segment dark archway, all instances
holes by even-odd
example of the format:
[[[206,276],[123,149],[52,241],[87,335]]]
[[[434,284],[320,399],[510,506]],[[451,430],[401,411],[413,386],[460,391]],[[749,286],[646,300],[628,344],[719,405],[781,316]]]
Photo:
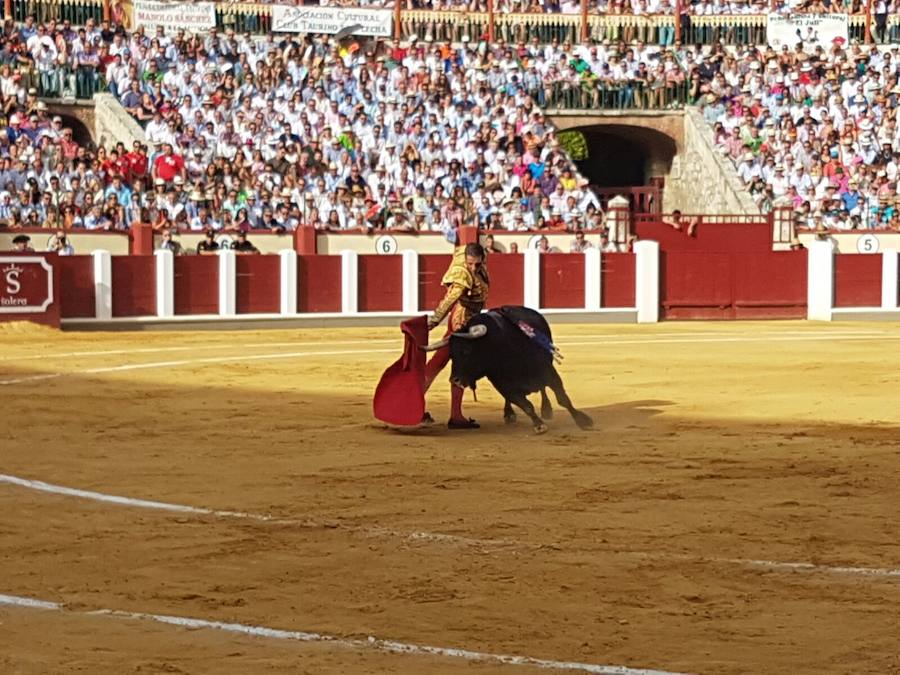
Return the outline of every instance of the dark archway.
[[[614,133],[598,130],[585,133],[588,149],[588,159],[577,162],[578,168],[591,184],[601,187],[618,187],[644,185],[649,181],[645,174],[646,154],[644,150],[638,143]]]
[[[76,116],[67,114],[64,112],[56,112],[61,117],[64,128],[71,128],[73,132],[73,138],[79,145],[92,148],[94,144],[92,134],[85,124]]]
[[[574,128],[584,134],[588,149],[588,159],[578,162],[578,168],[592,184],[601,187],[622,187],[648,185],[653,178],[663,178],[668,174],[678,146],[673,138],[653,128],[628,125],[605,124]]]

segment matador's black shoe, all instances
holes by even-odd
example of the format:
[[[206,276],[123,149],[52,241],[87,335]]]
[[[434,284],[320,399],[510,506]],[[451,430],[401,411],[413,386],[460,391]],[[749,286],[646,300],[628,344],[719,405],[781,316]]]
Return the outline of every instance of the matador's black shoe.
[[[468,418],[458,420],[452,418],[448,421],[447,425],[449,429],[477,429],[481,427],[474,419]]]
[[[435,420],[430,413],[426,411],[423,415],[420,424],[424,426],[430,426],[435,424]]]

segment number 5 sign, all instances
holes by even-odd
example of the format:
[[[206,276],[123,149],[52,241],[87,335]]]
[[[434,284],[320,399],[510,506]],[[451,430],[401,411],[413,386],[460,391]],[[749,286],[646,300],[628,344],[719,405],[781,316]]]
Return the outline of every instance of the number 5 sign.
[[[874,234],[868,233],[859,237],[857,241],[857,249],[860,254],[874,254],[879,253],[880,243],[877,237]]]

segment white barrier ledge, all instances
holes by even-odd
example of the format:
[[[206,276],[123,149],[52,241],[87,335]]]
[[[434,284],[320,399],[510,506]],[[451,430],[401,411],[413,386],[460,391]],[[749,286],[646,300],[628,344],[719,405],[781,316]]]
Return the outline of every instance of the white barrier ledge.
[[[535,310],[540,310],[540,285],[541,281],[540,268],[540,259],[541,253],[536,249],[529,248],[524,251],[523,256],[523,305]]]
[[[341,306],[343,314],[356,314],[358,311],[358,252],[346,250],[341,252]]]
[[[900,259],[900,253],[895,250],[885,250],[882,254],[882,309],[889,310],[896,310],[898,307],[898,287],[900,287],[900,274],[898,274],[898,259]]]
[[[659,306],[660,302],[659,289],[660,285],[659,276],[659,243],[652,241],[637,241],[634,246],[636,272],[635,279],[635,302],[637,310],[637,323],[655,323],[659,321]]]
[[[218,251],[219,271],[219,315],[224,316],[231,316],[236,314],[236,255],[235,251],[228,249]]]
[[[419,313],[419,267],[418,252],[411,250],[405,250],[402,254],[402,312],[409,314],[414,314]]]
[[[593,247],[588,249],[584,253],[585,277],[585,309],[591,311],[596,311],[601,309],[602,303],[602,266],[601,253],[599,248]]]
[[[280,300],[279,311],[281,316],[292,316],[296,314],[298,309],[297,300],[297,280],[298,268],[297,255],[295,251],[291,249],[284,249],[279,252],[280,264]]]
[[[169,250],[158,250],[154,252],[156,273],[156,299],[157,317],[162,319],[174,317],[174,253]]]
[[[92,252],[95,296],[95,318],[104,320],[112,318],[112,280],[111,255],[109,251],[103,250],[96,250]]]
[[[808,288],[808,320],[831,321],[834,304],[834,250],[831,241],[811,241],[808,250],[808,276],[807,280]]]

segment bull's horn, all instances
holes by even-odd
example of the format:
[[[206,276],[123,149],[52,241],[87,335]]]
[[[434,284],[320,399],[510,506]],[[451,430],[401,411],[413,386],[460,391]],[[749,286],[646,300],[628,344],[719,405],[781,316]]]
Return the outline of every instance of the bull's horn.
[[[456,337],[468,339],[474,339],[483,337],[487,332],[487,327],[482,324],[471,326],[467,332],[460,332],[452,334]]]
[[[430,351],[435,351],[449,344],[449,338],[445,338],[437,342],[426,345],[421,347],[422,350],[427,352]]]

